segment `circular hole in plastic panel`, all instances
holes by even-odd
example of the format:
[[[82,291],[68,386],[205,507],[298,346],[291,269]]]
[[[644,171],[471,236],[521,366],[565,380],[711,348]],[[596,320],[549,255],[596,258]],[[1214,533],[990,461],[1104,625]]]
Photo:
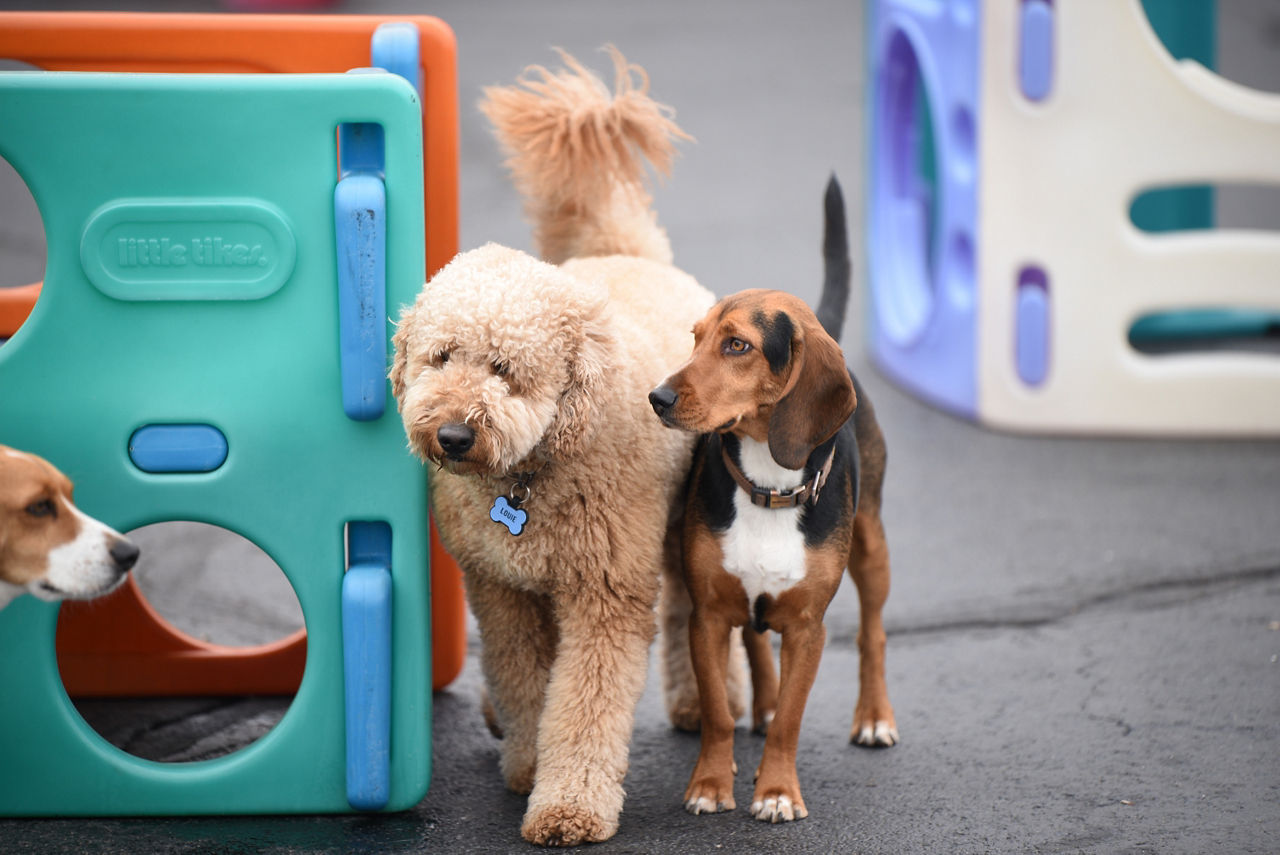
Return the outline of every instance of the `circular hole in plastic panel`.
[[[902,346],[912,343],[923,331],[933,311],[940,185],[931,105],[917,54],[906,34],[899,30],[889,38],[877,79],[874,153],[872,218],[876,236],[877,269],[873,278],[876,310],[881,327],[889,339]]]
[[[39,284],[44,279],[47,251],[45,232],[40,211],[25,181],[7,160],[0,156],[0,225],[0,342],[12,337],[28,316],[39,294]]]
[[[303,627],[302,612],[292,587],[282,570],[264,551],[242,536],[217,526],[196,522],[176,521],[147,525],[127,534],[143,550],[134,574],[149,603],[173,626],[192,637],[210,643],[235,647],[256,646],[282,640]]]
[[[250,541],[224,528],[197,522],[176,521],[143,526],[127,534],[143,551],[132,575],[148,606],[167,623],[159,632],[176,630],[175,636],[192,642],[193,651],[176,654],[200,657],[213,653],[221,656],[252,655],[285,646],[305,627],[301,609],[292,587],[282,570],[267,554]],[[144,759],[166,762],[204,761],[243,749],[267,734],[286,714],[297,688],[265,690],[251,688],[243,691],[216,685],[210,692],[188,684],[175,691],[166,691],[163,675],[148,679],[147,690],[128,697],[117,692],[77,694],[63,650],[58,654],[64,682],[80,715],[99,735],[122,750]],[[259,671],[279,666],[265,661],[246,666]],[[106,609],[107,599],[84,605]]]

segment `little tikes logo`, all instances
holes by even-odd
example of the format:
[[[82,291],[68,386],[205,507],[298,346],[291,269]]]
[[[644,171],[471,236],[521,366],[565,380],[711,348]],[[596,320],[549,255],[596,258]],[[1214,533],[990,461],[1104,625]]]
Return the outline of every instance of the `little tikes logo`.
[[[270,263],[262,243],[250,245],[227,240],[219,236],[192,237],[189,243],[177,242],[168,237],[157,238],[118,238],[118,263],[121,268],[136,267],[182,267],[188,264],[213,267],[268,267]]]
[[[81,262],[88,279],[103,293],[120,300],[251,300],[265,298],[280,288],[291,277],[296,259],[296,241],[283,213],[265,201],[238,198],[183,201],[140,199],[117,200],[101,207],[88,220],[81,239]]]

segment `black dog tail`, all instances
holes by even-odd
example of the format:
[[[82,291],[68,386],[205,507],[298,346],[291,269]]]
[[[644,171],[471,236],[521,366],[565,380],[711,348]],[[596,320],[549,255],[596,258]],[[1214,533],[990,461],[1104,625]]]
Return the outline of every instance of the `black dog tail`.
[[[822,293],[816,315],[823,328],[836,342],[840,341],[849,299],[851,279],[851,268],[844,202],[841,188],[833,172],[826,189],[824,203],[824,236],[823,240],[824,278]]]

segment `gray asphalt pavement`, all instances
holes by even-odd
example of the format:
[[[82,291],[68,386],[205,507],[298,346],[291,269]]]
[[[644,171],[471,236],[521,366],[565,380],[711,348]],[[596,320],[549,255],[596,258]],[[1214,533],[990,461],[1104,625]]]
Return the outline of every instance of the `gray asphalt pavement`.
[[[744,812],[695,817],[681,810],[681,796],[697,752],[698,739],[669,729],[654,675],[638,711],[622,826],[614,840],[588,848],[603,853],[1276,853],[1280,844],[1280,442],[1023,437],[990,432],[938,412],[896,389],[871,367],[863,347],[865,299],[857,299],[846,328],[846,352],[876,405],[891,453],[883,512],[892,554],[893,588],[887,608],[889,686],[903,742],[885,751],[851,747],[847,735],[857,688],[857,596],[847,582],[828,612],[829,641],[801,734],[799,768],[810,817],[781,827],[758,824]],[[528,230],[483,119],[474,108],[483,85],[509,82],[527,63],[555,63],[554,44],[606,72],[601,44],[614,43],[649,71],[653,90],[694,138],[654,197],[679,263],[720,295],[751,286],[783,288],[813,301],[820,285],[821,192],[830,171],[842,177],[859,248],[865,148],[863,10],[858,2],[550,2],[350,2],[335,7],[350,13],[429,12],[457,31],[462,112],[462,249],[491,240],[530,249]],[[495,743],[482,725],[474,634],[463,676],[434,698],[433,782],[425,800],[407,813],[383,816],[59,820],[0,820],[0,852],[295,853],[532,852],[518,834],[524,799],[503,790]],[[156,598],[195,633],[243,644],[287,633],[297,616],[288,591],[259,585],[264,559],[213,539],[200,561],[175,551],[191,537],[178,531],[157,539]],[[233,749],[271,728],[288,701],[234,698],[175,702],[86,703],[85,716],[138,753],[165,759],[198,759]],[[1280,91],[1280,7],[1265,0],[1222,0],[1222,67],[1250,82]],[[32,230],[0,208],[0,282],[18,284],[33,253]],[[739,805],[747,797],[763,740],[738,729]],[[56,8],[217,9],[216,2],[47,3]]]

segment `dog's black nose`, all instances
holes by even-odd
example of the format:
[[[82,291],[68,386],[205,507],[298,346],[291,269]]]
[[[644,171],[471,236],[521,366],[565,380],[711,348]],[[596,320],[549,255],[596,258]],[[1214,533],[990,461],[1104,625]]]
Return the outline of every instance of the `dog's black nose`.
[[[474,446],[475,434],[465,423],[447,423],[438,429],[437,438],[445,455],[455,459],[459,459]]]
[[[657,387],[650,392],[648,396],[649,401],[654,411],[660,416],[664,416],[671,407],[676,403],[678,396],[675,390],[664,384]]]
[[[122,539],[114,542],[109,550],[109,555],[120,570],[127,573],[136,563],[140,554],[140,549],[130,541]]]

